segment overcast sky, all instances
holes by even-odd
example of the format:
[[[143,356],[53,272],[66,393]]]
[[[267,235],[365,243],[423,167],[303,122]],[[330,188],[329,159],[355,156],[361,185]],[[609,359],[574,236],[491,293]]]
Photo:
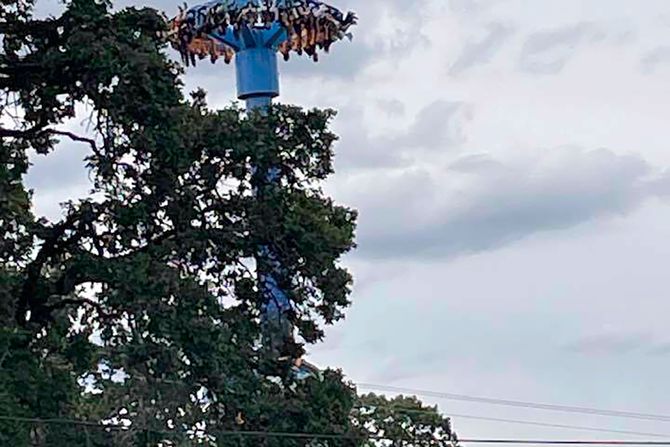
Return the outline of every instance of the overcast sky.
[[[339,44],[317,65],[305,59],[282,63],[282,101],[306,106],[333,107],[341,112],[333,125],[342,138],[337,147],[337,173],[327,186],[329,194],[360,211],[359,249],[345,260],[358,279],[347,321],[329,330],[326,343],[311,350],[310,360],[321,366],[342,367],[354,381],[502,398],[670,414],[670,338],[668,290],[670,258],[670,152],[667,147],[670,136],[670,1],[660,0],[342,0],[336,5],[357,10],[361,20],[353,43]],[[89,182],[81,160],[88,148],[77,146],[36,161],[29,180],[36,189],[38,212],[54,216],[58,201],[82,194]],[[525,410],[427,398],[448,413],[605,427],[670,435],[670,424]],[[626,437],[473,420],[454,416],[454,426],[462,437]],[[204,63],[187,71],[187,86],[207,88],[212,106],[224,106],[235,98],[232,67]],[[157,0],[151,3],[173,15],[177,2]]]

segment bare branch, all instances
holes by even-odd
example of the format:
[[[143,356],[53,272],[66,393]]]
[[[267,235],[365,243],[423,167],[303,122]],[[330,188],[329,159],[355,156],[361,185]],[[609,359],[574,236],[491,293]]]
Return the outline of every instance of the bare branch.
[[[39,136],[40,134],[44,134],[64,136],[74,141],[87,143],[93,150],[97,154],[99,154],[99,150],[96,143],[93,139],[81,136],[69,131],[65,131],[56,129],[43,129],[43,125],[39,125],[23,130],[0,128],[0,138],[8,137],[15,138],[29,138]]]
[[[3,138],[7,137],[14,138],[25,138],[33,136],[41,129],[36,126],[25,130],[18,130],[12,129],[0,128],[0,137]]]
[[[59,130],[55,129],[47,129],[43,132],[55,135],[65,136],[69,138],[74,141],[83,142],[89,144],[92,149],[94,153],[99,154],[99,150],[96,143],[93,139],[85,137],[79,136],[72,132]]]

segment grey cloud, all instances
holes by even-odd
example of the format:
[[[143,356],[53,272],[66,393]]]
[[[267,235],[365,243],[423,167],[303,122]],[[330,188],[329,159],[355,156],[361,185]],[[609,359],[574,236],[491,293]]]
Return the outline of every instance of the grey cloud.
[[[36,18],[40,18],[53,17],[57,16],[62,13],[65,8],[61,1],[53,0],[44,0],[36,2],[33,12]]]
[[[464,156],[458,159],[449,166],[451,170],[462,173],[473,173],[475,174],[484,170],[491,170],[502,169],[505,167],[501,163],[491,158],[489,155],[483,153],[481,154],[472,154]]]
[[[32,165],[29,169],[25,181],[29,188],[33,188],[37,190],[44,189],[52,190],[62,188],[68,188],[80,185],[86,185],[90,183],[85,165],[84,158],[91,153],[87,145],[74,145],[61,145],[49,155],[31,155],[30,160]]]
[[[656,18],[656,23],[665,28],[670,28],[670,13],[665,13],[658,15]]]
[[[579,339],[567,345],[566,348],[569,351],[591,355],[617,355],[626,354],[650,346],[652,342],[648,334],[640,334],[608,333],[584,337]]]
[[[469,157],[439,170],[406,170],[402,172],[362,176],[348,185],[351,190],[366,190],[366,197],[356,195],[348,200],[360,210],[359,255],[370,258],[448,258],[463,254],[495,249],[539,232],[568,228],[593,219],[629,213],[650,197],[658,195],[654,183],[650,178],[651,168],[643,159],[635,156],[620,156],[606,150],[587,151],[563,148],[549,151],[538,158],[512,164],[506,164],[483,156]]]
[[[582,337],[564,346],[567,351],[591,356],[595,355],[602,356],[613,356],[631,354],[646,354],[654,356],[665,356],[670,354],[670,343],[664,342],[659,342],[652,334],[646,333],[622,333],[611,332]]]
[[[320,352],[335,351],[345,349],[347,340],[346,335],[342,330],[341,326],[336,326],[327,328],[326,337],[323,342],[318,348]]]
[[[373,379],[375,382],[387,384],[409,379],[415,377],[418,363],[412,363],[402,356],[394,356],[383,360],[374,374]]]
[[[511,35],[513,31],[511,27],[498,23],[491,23],[487,29],[488,33],[483,39],[476,41],[471,41],[467,43],[459,56],[450,68],[451,75],[457,75],[477,65],[490,62]]]
[[[665,198],[670,198],[670,168],[661,171],[663,172],[655,178],[649,181],[648,187],[651,193],[660,197]]]
[[[463,14],[467,14],[471,15],[475,13],[479,10],[480,6],[479,2],[475,0],[449,0],[449,6],[452,11],[456,13]]]
[[[584,43],[593,43],[605,39],[605,34],[594,25],[590,23],[580,23],[573,25],[548,31],[537,32],[529,36],[523,45],[519,62],[520,69],[535,74],[554,74],[560,72],[574,54],[577,47]]]
[[[335,162],[338,169],[368,168],[386,166],[397,164],[399,160],[398,156],[388,147],[384,139],[373,139],[368,133],[363,121],[364,117],[362,108],[344,107],[340,112],[333,126],[334,131],[341,137],[335,148]]]
[[[335,131],[342,137],[336,148],[336,163],[343,168],[376,168],[396,166],[407,157],[413,150],[422,149],[433,151],[451,149],[460,145],[465,141],[464,125],[471,119],[472,113],[471,106],[465,103],[444,101],[439,100],[432,103],[422,109],[407,129],[396,134],[374,138],[369,135],[364,125],[362,109],[353,107],[344,107],[335,123]]]
[[[449,146],[461,145],[466,139],[464,128],[465,122],[470,120],[472,116],[472,107],[464,103],[440,100],[432,103],[423,108],[418,114],[406,135],[396,139],[395,143],[402,146],[426,148],[432,150],[441,150]]]
[[[474,17],[479,15],[489,9],[507,0],[447,0],[451,11],[462,16],[469,17]]]
[[[401,101],[394,99],[380,99],[376,101],[377,106],[384,112],[392,116],[400,116],[404,115],[405,111],[405,106]]]
[[[280,69],[283,76],[300,78],[321,76],[352,81],[364,68],[373,63],[379,55],[377,51],[355,38],[353,43],[346,40],[335,45],[328,54],[322,53],[320,56],[319,63],[315,64],[310,58],[304,55],[301,57],[293,55],[288,63],[280,62]]]
[[[664,65],[670,64],[670,46],[661,46],[649,52],[642,58],[641,63],[642,69],[644,73],[649,74],[653,73],[659,66]]]
[[[369,22],[374,19],[382,16],[386,9],[390,10],[393,14],[405,15],[410,19],[418,19],[416,12],[426,5],[427,0],[371,0],[364,2],[357,0],[333,0],[331,3],[342,10],[354,10],[364,22]]]
[[[87,145],[69,144],[61,144],[48,156],[32,155],[30,159],[32,164],[24,180],[28,188],[33,189],[33,203],[36,214],[55,220],[61,217],[61,203],[88,196],[91,185],[84,159],[89,153],[90,149]]]

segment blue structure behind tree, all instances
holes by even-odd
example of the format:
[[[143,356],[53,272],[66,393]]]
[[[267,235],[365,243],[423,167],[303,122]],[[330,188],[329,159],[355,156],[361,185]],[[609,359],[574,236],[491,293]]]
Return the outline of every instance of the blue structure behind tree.
[[[172,20],[172,29],[169,37],[175,48],[180,51],[186,64],[195,64],[196,57],[202,59],[208,55],[214,63],[221,55],[227,63],[231,61],[234,52],[235,60],[238,99],[245,100],[248,112],[264,113],[279,94],[279,75],[277,53],[282,53],[287,60],[290,52],[305,53],[317,60],[319,50],[328,51],[332,43],[345,37],[352,37],[346,33],[348,28],[356,23],[356,16],[352,13],[344,14],[335,8],[315,0],[220,0],[182,10],[180,16]],[[293,305],[281,286],[282,268],[271,248],[263,246],[258,249],[257,263],[259,280],[264,298],[262,320],[267,348],[279,353],[282,345],[294,334],[289,317]],[[279,180],[278,171],[270,168],[265,174],[268,186]]]

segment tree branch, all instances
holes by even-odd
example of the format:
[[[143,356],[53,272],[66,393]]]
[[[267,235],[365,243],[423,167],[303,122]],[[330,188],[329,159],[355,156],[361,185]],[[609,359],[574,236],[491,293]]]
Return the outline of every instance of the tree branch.
[[[94,139],[81,136],[69,131],[67,131],[56,129],[43,129],[43,125],[39,124],[25,130],[8,129],[6,128],[0,128],[0,138],[10,137],[13,138],[30,138],[38,136],[41,134],[64,136],[74,141],[87,143],[92,149],[97,156],[101,153]]]
[[[63,273],[53,284],[51,296],[58,296],[62,297],[67,296],[74,292],[77,286],[86,283],[112,283],[118,280],[109,274],[113,271],[122,263],[128,261],[134,256],[144,253],[155,247],[159,246],[175,234],[173,231],[169,231],[150,241],[144,246],[130,253],[114,257],[106,257],[102,255],[96,255],[87,251],[73,252],[72,257],[67,263]],[[47,311],[60,307],[57,303],[49,306],[45,306]],[[65,302],[71,302],[71,299],[64,299]]]
[[[4,138],[8,137],[13,138],[27,138],[35,136],[41,129],[42,127],[40,124],[25,130],[8,129],[4,128],[0,128],[0,138]]]
[[[51,234],[43,240],[44,242],[33,261],[26,267],[26,278],[23,284],[18,300],[18,304],[15,317],[20,326],[25,326],[27,322],[26,312],[32,308],[39,288],[40,278],[44,265],[63,248],[59,242],[68,230],[79,227],[79,231],[82,232],[82,219],[86,220],[87,216],[78,211],[69,215],[65,220],[51,228]],[[78,239],[68,239],[68,244],[75,243]]]
[[[96,143],[93,139],[85,137],[80,136],[72,132],[59,130],[55,129],[47,129],[43,132],[50,134],[56,135],[65,136],[69,138],[74,141],[83,142],[89,144],[95,154],[99,155],[100,153]]]

